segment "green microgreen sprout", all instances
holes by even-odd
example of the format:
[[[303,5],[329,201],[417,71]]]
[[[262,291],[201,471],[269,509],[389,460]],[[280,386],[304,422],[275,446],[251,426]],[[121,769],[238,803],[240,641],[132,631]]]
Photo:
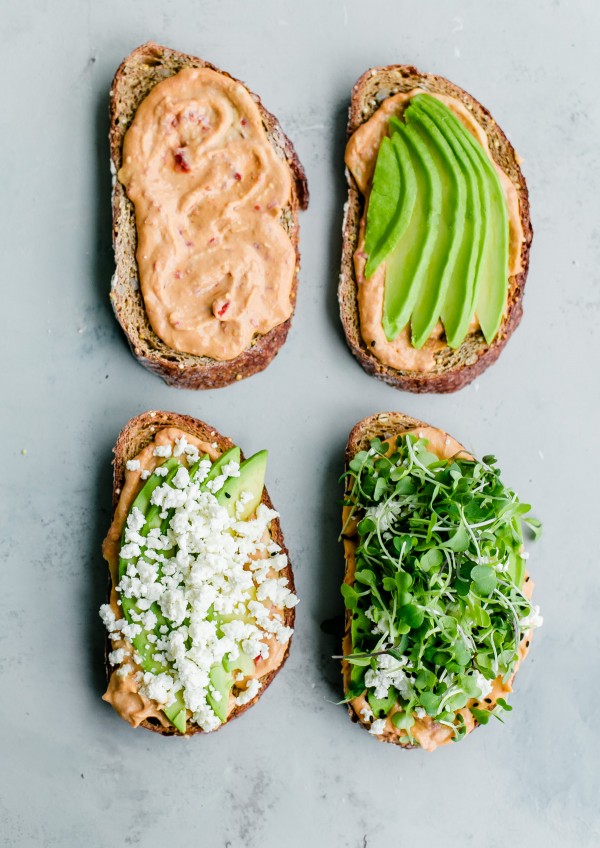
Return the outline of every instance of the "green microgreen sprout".
[[[528,630],[533,607],[524,592],[523,522],[538,539],[542,523],[526,515],[530,509],[502,481],[495,457],[486,455],[480,462],[461,452],[445,460],[428,450],[428,441],[409,433],[386,442],[376,438],[350,461],[345,475],[347,513],[341,535],[356,542],[354,583],[341,586],[348,617],[352,651],[343,657],[351,667],[346,700],[366,694],[374,714],[390,715],[393,723],[413,741],[411,731],[416,717],[428,716],[451,729],[456,742],[468,732],[463,712],[468,709],[477,723],[484,724],[501,711],[511,709],[501,697],[487,710],[475,705],[488,694],[495,679],[510,680],[519,658],[519,645]]]

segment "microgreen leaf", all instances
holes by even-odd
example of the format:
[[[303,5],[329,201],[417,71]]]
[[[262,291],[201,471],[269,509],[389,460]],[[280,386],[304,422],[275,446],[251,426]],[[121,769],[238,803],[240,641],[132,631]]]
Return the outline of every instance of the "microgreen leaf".
[[[419,565],[422,571],[428,572],[433,568],[435,568],[441,564],[443,560],[443,553],[437,548],[432,548],[424,553],[419,561]]]
[[[341,592],[344,599],[346,608],[353,611],[357,607],[359,598],[358,594],[354,588],[348,584],[344,583],[341,588]]]
[[[490,565],[476,565],[471,572],[471,578],[478,592],[483,595],[490,595],[496,585],[497,580],[495,571]]]
[[[541,537],[542,533],[543,526],[541,521],[532,517],[524,517],[523,521],[530,531],[532,535],[534,540],[537,541]]]

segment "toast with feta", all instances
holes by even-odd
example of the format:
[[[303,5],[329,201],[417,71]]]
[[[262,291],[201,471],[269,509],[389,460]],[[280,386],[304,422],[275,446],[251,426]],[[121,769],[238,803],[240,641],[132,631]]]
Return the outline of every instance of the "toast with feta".
[[[342,258],[338,292],[341,319],[349,348],[365,370],[393,387],[414,392],[452,392],[468,384],[494,362],[520,321],[532,237],[527,186],[515,150],[486,108],[465,91],[441,76],[423,73],[406,64],[372,68],[362,75],[352,90],[346,153],[348,196],[344,214]]]
[[[512,691],[515,675],[529,649],[532,630],[543,622],[531,599],[533,584],[525,569],[522,520],[537,528],[538,521],[523,518],[529,510],[501,480],[495,457],[487,456],[478,462],[462,445],[442,431],[401,413],[383,413],[366,418],[353,428],[347,444],[342,536],[346,563],[342,593],[347,607],[342,662],[344,689],[350,717],[379,740],[430,751],[463,738],[475,728],[511,709],[504,698]]]
[[[190,389],[210,389],[224,386],[265,369],[287,338],[295,303],[300,259],[298,212],[309,204],[306,177],[295,150],[276,119],[242,83],[202,59],[148,41],[127,56],[115,74],[110,94],[110,153],[113,178],[113,242],[116,266],[109,299],[137,360],[172,386]]]
[[[133,727],[141,726],[164,735],[188,735],[216,730],[252,706],[273,680],[288,656],[297,600],[292,571],[278,518],[265,487],[266,450],[245,460],[239,447],[207,424],[189,416],[151,410],[134,418],[122,429],[114,448],[113,519],[102,549],[109,568],[109,596],[100,613],[108,632],[106,654],[108,688],[103,698]]]

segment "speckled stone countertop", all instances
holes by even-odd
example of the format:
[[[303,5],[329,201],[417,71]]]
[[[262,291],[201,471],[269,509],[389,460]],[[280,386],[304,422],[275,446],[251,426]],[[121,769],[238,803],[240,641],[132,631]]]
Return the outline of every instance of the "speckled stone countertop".
[[[387,848],[391,846],[578,848],[600,844],[598,726],[600,617],[597,612],[598,346],[600,255],[600,107],[594,82],[600,71],[600,5],[578,1],[359,2],[188,0],[20,2],[3,3],[3,204],[0,211],[3,335],[2,403],[3,455],[0,663],[0,843],[9,846],[144,846]],[[337,540],[343,450],[349,429],[365,414],[390,409],[405,411],[446,429],[477,454],[496,453],[506,479],[546,524],[528,562],[545,619],[516,685],[511,714],[462,742],[429,755],[378,744],[349,721],[342,705],[336,642],[320,625],[341,613],[342,553]],[[112,270],[107,102],[112,74],[127,52],[149,38],[204,57],[247,82],[280,119],[306,168],[313,200],[301,220],[302,267],[297,311],[288,341],[266,372],[225,389],[200,394],[169,388],[136,363],[111,312],[108,295]],[[456,396],[417,396],[395,391],[363,373],[344,343],[335,302],[345,186],[342,161],[350,88],[366,67],[398,62],[446,75],[489,107],[523,158],[535,232],[523,321],[496,365]],[[283,521],[301,599],[290,660],[258,706],[219,733],[190,740],[167,739],[127,727],[101,699],[103,634],[97,611],[107,583],[100,545],[110,519],[112,445],[123,423],[147,408],[175,410],[203,418],[251,451],[269,447],[268,487]]]

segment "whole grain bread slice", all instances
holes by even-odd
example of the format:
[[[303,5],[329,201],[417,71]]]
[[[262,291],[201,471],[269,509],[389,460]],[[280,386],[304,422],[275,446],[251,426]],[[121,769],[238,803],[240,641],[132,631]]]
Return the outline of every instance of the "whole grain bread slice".
[[[350,462],[360,451],[369,449],[371,440],[377,437],[383,441],[410,431],[417,431],[433,426],[400,412],[382,412],[367,417],[358,422],[350,432],[345,451],[345,471]],[[419,746],[403,741],[403,737],[395,736],[386,736],[385,741],[406,749],[415,748]],[[369,724],[358,715],[352,704],[348,702],[348,712],[351,719],[354,723],[359,723],[364,729],[369,730]],[[349,638],[352,618],[352,613],[347,608],[345,615],[344,642]],[[345,694],[347,694],[346,688],[348,663],[342,659],[342,666]],[[524,633],[521,637],[525,642],[525,650],[529,648],[531,633]],[[519,666],[513,671],[510,681],[511,686],[514,681]],[[447,433],[439,428],[434,428],[444,437],[450,438]],[[348,561],[346,557],[344,580],[348,575]],[[463,448],[466,457],[471,456],[467,449]],[[349,492],[349,482],[347,482],[346,496]],[[478,728],[480,723],[475,722],[474,729]],[[529,576],[526,576],[526,582],[529,582]]]
[[[353,258],[358,240],[360,222],[364,211],[364,200],[350,172],[346,169],[349,191],[344,213],[342,262],[338,288],[338,296],[341,318],[348,344],[353,354],[368,373],[399,389],[420,393],[425,392],[446,393],[456,391],[471,382],[495,361],[522,317],[522,301],[529,261],[529,254],[533,233],[530,221],[528,192],[517,155],[507,138],[487,109],[465,91],[443,77],[431,74],[425,74],[408,65],[392,65],[369,69],[358,80],[352,90],[347,131],[349,136],[372,116],[385,99],[400,92],[407,92],[418,87],[428,92],[452,96],[464,104],[487,134],[493,158],[513,183],[519,198],[519,210],[523,233],[520,256],[522,271],[509,278],[508,307],[496,338],[488,346],[480,330],[472,331],[459,348],[454,350],[446,346],[435,355],[436,367],[427,372],[397,370],[381,362],[366,345],[361,335],[357,299],[357,286]]]
[[[110,94],[110,153],[113,176],[112,210],[113,216],[113,240],[116,268],[112,281],[110,298],[115,314],[125,333],[135,357],[147,368],[162,377],[169,385],[190,389],[208,389],[219,388],[263,370],[275,356],[286,339],[291,323],[291,317],[264,335],[256,335],[250,348],[231,361],[219,361],[208,357],[179,352],[166,345],[153,331],[148,320],[139,284],[139,273],[136,257],[137,238],[134,207],[116,177],[122,163],[122,147],[124,137],[140,104],[156,84],[188,67],[206,67],[230,76],[204,60],[148,41],[126,57],[116,72]],[[308,191],[305,173],[291,142],[283,132],[276,118],[264,108],[259,97],[251,94],[259,109],[268,138],[279,158],[287,162],[292,176],[292,193],[289,204],[282,212],[281,223],[291,239],[297,258],[291,298],[295,307],[300,257],[298,210],[308,208]]]
[[[127,461],[135,456],[152,441],[157,431],[169,427],[176,427],[189,434],[209,443],[216,443],[218,450],[222,453],[235,445],[230,438],[222,435],[214,428],[202,421],[187,415],[163,411],[147,411],[131,419],[121,431],[113,449],[113,491],[112,495],[113,513],[117,505],[124,482]],[[278,667],[261,678],[261,688],[256,696],[246,704],[235,707],[233,711],[224,724],[228,723],[257,702],[285,663],[289,653],[291,639]],[[270,536],[288,558],[288,565],[280,572],[280,576],[286,578],[291,591],[295,593],[294,576],[279,519],[274,519],[270,525]],[[155,719],[150,718],[143,721],[141,726],[166,736],[181,735],[173,726],[164,727]],[[107,637],[105,649],[105,663],[107,683],[115,670],[108,662],[108,653],[113,649]],[[285,626],[294,627],[295,607],[285,609],[283,618]],[[186,737],[203,732],[199,726],[188,723]],[[265,486],[261,500],[268,508],[274,508]],[[109,574],[108,599],[112,586]]]

